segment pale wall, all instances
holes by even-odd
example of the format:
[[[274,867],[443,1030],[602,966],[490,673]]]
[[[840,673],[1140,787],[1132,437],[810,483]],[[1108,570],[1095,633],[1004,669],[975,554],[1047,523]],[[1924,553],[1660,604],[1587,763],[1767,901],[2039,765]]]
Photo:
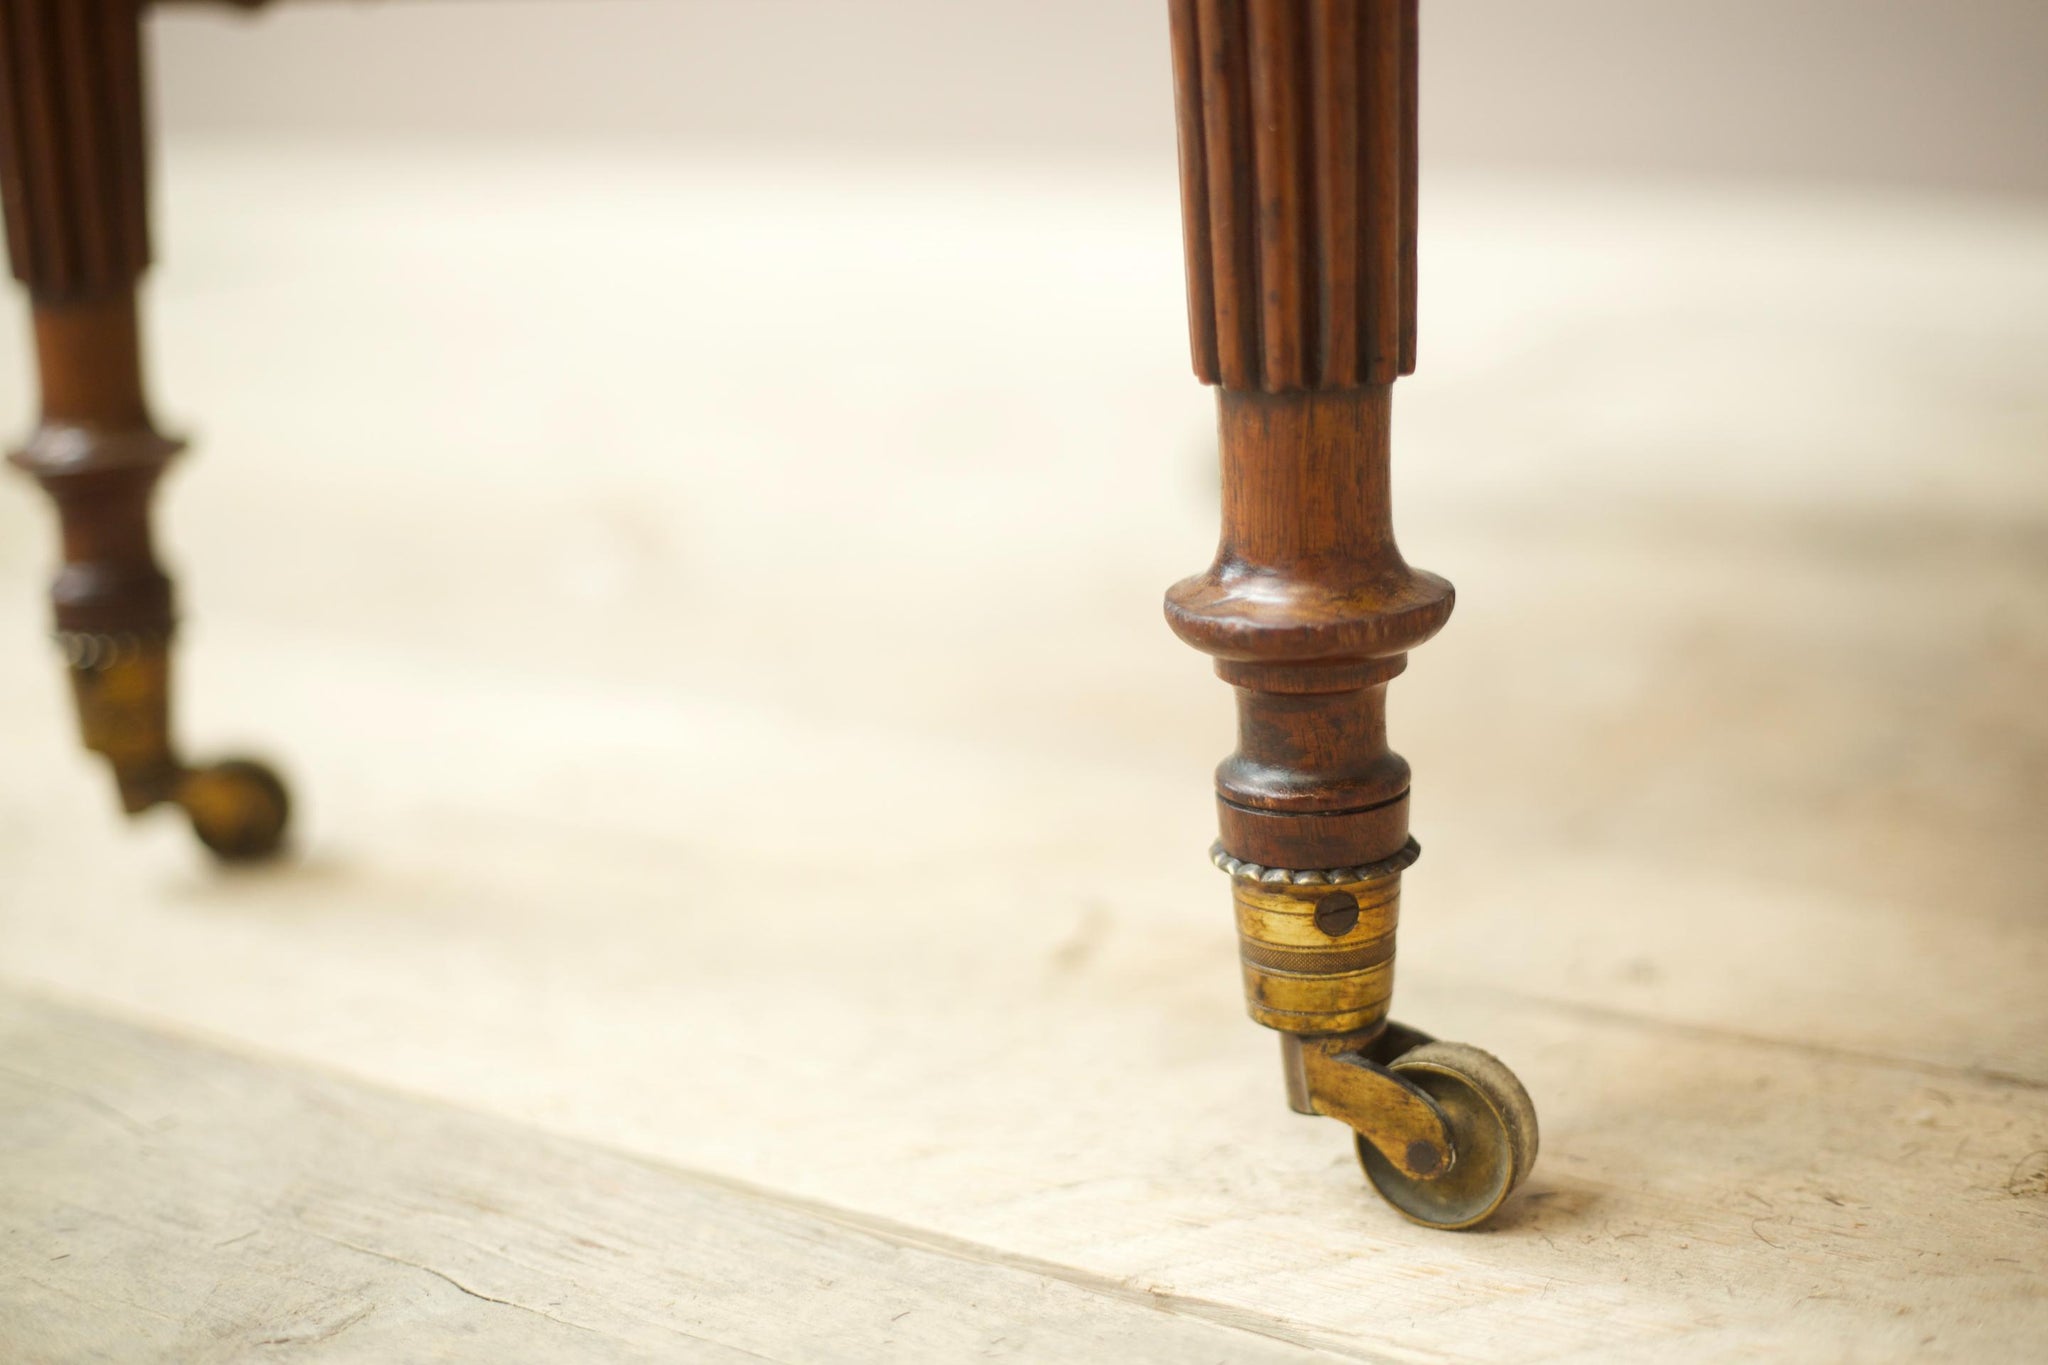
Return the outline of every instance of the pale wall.
[[[1170,140],[1163,0],[407,0],[381,3],[312,0],[258,17],[188,10],[161,19],[161,75],[172,132],[271,129],[324,134],[623,137],[844,145],[887,155],[1169,156]],[[1425,138],[1431,163],[1750,175],[2048,193],[2048,8],[2041,0],[1436,0],[1425,7]]]

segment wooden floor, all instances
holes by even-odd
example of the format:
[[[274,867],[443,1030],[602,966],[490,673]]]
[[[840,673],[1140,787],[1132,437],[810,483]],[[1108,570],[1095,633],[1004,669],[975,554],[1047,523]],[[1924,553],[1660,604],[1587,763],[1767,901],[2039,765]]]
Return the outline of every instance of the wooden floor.
[[[298,859],[271,872],[214,873],[169,819],[120,827],[102,776],[77,760],[36,597],[54,551],[32,489],[0,495],[0,927],[0,1355],[37,1361],[310,1359],[2039,1360],[2048,1344],[2048,210],[1441,179],[1428,198],[1422,363],[1396,418],[1404,549],[1460,586],[1459,615],[1394,687],[1394,739],[1419,774],[1396,1013],[1502,1055],[1538,1100],[1544,1151],[1526,1192],[1488,1232],[1434,1235],[1402,1224],[1364,1190],[1341,1129],[1286,1111],[1273,1039],[1243,1019],[1205,779],[1230,740],[1228,693],[1158,620],[1159,591],[1208,555],[1216,517],[1207,398],[1187,379],[1171,178],[636,161],[174,147],[165,170],[165,261],[153,297],[163,407],[200,439],[168,502],[188,621],[183,712],[195,744],[265,747],[295,775],[306,821]],[[0,329],[0,424],[30,420],[18,326]]]

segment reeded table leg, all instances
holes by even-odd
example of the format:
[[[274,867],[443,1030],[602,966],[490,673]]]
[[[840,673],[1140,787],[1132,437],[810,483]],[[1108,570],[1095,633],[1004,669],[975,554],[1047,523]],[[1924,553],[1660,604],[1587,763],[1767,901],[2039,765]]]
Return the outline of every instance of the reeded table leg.
[[[69,666],[84,744],[109,760],[124,809],[132,814],[167,801],[185,808],[200,839],[223,859],[261,858],[280,847],[288,812],[285,789],[266,767],[242,760],[195,769],[182,764],[170,740],[168,682],[174,616],[171,584],[154,557],[149,512],[159,476],[181,443],[155,430],[144,399],[136,312],[137,284],[149,261],[139,0],[0,0],[0,184],[13,269],[31,293],[42,403],[38,427],[12,458],[52,495],[60,520],[64,563],[52,589],[57,632]]]
[[[1199,379],[1218,386],[1225,522],[1215,564],[1169,591],[1166,614],[1178,636],[1215,658],[1218,675],[1238,690],[1239,746],[1217,771],[1221,836],[1212,856],[1231,876],[1250,1014],[1280,1033],[1291,1105],[1350,1123],[1368,1178],[1401,1212],[1432,1227],[1470,1227],[1494,1213],[1534,1162],[1538,1136],[1533,1106],[1511,1072],[1479,1049],[1439,1042],[1388,1021],[1401,872],[1420,854],[1408,831],[1409,768],[1385,741],[1385,688],[1452,611],[1451,585],[1404,562],[1392,533],[1389,473],[1393,381],[1414,368],[1416,0],[1170,0],[1193,355]]]

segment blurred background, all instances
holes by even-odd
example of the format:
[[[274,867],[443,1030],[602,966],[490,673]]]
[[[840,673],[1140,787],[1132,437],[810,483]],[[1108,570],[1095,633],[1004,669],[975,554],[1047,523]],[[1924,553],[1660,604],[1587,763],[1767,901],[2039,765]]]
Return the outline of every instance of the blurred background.
[[[1241,1018],[1225,889],[1207,864],[1210,770],[1232,741],[1229,691],[1160,622],[1160,591],[1207,561],[1216,529],[1213,401],[1188,374],[1164,5],[1158,0],[311,0],[254,14],[180,5],[155,19],[160,228],[149,315],[159,406],[195,451],[165,492],[166,541],[186,609],[181,698],[188,744],[267,750],[297,781],[301,857],[263,877],[214,878],[173,819],[120,829],[101,776],[73,751],[62,677],[40,638],[53,537],[33,488],[0,496],[3,950],[15,974],[459,1102],[1093,1271],[1270,1308],[1281,1245],[1334,1248],[1292,1309],[1446,1351],[1510,1329],[1562,1350],[1605,1300],[1523,1321],[1508,1299],[1458,1321],[1404,1318],[1399,1286],[1345,1258],[1362,1234],[1338,1137],[1285,1115],[1268,1039]],[[2048,7],[2033,0],[1736,0],[1713,4],[1460,0],[1424,5],[1420,370],[1397,391],[1397,522],[1409,557],[1458,583],[1459,614],[1392,688],[1392,742],[1413,762],[1422,863],[1409,876],[1399,1015],[1500,1051],[1539,1097],[1551,1200],[1521,1228],[1554,1234],[1594,1200],[1632,1268],[1695,1245],[1686,1219],[1818,1151],[1873,1199],[1858,1235],[2010,1251],[1972,1190],[2048,1144],[2048,866]],[[1881,1344],[1898,1304],[2000,1337],[1903,1264],[1815,1251],[1854,1283],[1757,1272],[1751,1304]],[[1928,1075],[2006,1106],[1981,1159],[1915,1145]],[[0,424],[34,418],[23,326],[0,328]],[[1640,1281],[1662,1306],[1724,1299],[1713,1272]],[[1803,1185],[1771,1194],[1817,1228],[1844,1214]],[[1692,1258],[1766,1254],[1743,1230]]]
[[[593,138],[638,143],[834,149],[850,154],[1155,163],[1173,130],[1160,44],[1161,6],[1146,0],[1039,0],[1031,5],[930,0],[464,0],[451,4],[313,0],[251,25],[192,13],[162,26],[164,116],[170,133],[469,139],[515,143]],[[2048,192],[2048,84],[2041,80],[2048,12],[2030,1],[1736,0],[1714,6],[1568,0],[1536,6],[1496,0],[1433,6],[1423,58],[1429,94],[1423,149],[1433,170],[1464,166],[1867,183],[2014,194]]]

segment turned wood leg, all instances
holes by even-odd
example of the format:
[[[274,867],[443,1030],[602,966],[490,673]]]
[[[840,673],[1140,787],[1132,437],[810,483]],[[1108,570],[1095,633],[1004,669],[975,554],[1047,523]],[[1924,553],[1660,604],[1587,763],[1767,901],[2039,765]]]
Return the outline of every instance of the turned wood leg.
[[[13,457],[52,497],[60,523],[63,563],[52,589],[56,630],[68,664],[84,745],[109,761],[124,809],[132,814],[169,801],[184,808],[203,842],[224,859],[260,858],[279,848],[287,817],[286,791],[269,769],[245,760],[189,769],[170,741],[168,681],[174,616],[172,586],[154,554],[150,509],[161,473],[182,443],[155,430],[145,401],[137,320],[137,286],[149,260],[139,0],[0,0],[0,188],[14,273],[30,294],[40,382],[41,420]]]
[[[1414,649],[1444,625],[1454,602],[1449,582],[1406,564],[1393,537],[1389,483],[1393,383],[1414,368],[1416,204],[1416,0],[1170,0],[1192,346],[1197,377],[1219,389],[1224,531],[1214,565],[1168,592],[1166,616],[1180,638],[1211,656],[1239,702],[1239,747],[1216,772],[1221,835],[1212,857],[1231,876],[1249,1012],[1280,1033],[1290,1103],[1350,1123],[1367,1176],[1404,1214],[1433,1227],[1468,1227],[1493,1214],[1534,1162],[1535,1112],[1514,1076],[1483,1051],[1435,1041],[1388,1021],[1401,875],[1421,851],[1409,834],[1409,767],[1386,743],[1385,692]]]

